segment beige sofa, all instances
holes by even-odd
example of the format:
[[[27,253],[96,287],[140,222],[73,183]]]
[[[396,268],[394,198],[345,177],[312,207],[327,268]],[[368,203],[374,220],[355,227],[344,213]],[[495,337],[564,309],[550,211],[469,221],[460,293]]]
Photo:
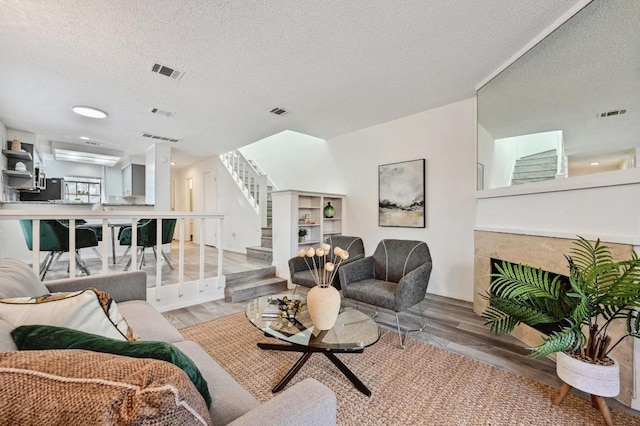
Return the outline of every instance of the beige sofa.
[[[0,259],[0,299],[27,296],[35,296],[51,292],[69,292],[93,287],[109,293],[116,302],[119,310],[139,337],[144,340],[154,340],[172,343],[193,360],[207,381],[212,400],[209,412],[213,425],[334,425],[336,421],[336,397],[332,391],[315,379],[307,379],[292,386],[263,404],[243,388],[196,343],[185,339],[162,315],[146,302],[146,272],[138,271],[67,279],[47,282],[43,284],[29,266],[15,259]],[[13,351],[17,350],[10,333],[14,327],[0,318],[0,351]],[[1,392],[11,392],[9,388]]]

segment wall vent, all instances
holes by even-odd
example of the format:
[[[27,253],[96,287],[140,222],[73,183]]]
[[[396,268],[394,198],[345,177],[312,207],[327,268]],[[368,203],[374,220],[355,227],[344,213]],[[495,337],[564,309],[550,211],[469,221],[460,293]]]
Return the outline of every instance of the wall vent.
[[[606,112],[600,113],[599,112],[598,117],[603,118],[614,116],[621,115],[626,113],[626,109],[617,109],[619,110],[614,110]]]
[[[179,139],[162,136],[152,134],[147,132],[143,132],[142,135],[143,137],[161,141],[178,142],[181,140]]]
[[[181,79],[185,73],[185,72],[177,70],[169,66],[158,63],[154,63],[151,68],[152,72],[177,80]]]
[[[278,116],[285,116],[290,114],[290,112],[283,108],[279,107],[272,108],[269,112]]]
[[[171,118],[176,115],[175,114],[174,112],[171,112],[163,110],[157,108],[153,108],[149,111],[152,113],[157,114],[170,118]]]

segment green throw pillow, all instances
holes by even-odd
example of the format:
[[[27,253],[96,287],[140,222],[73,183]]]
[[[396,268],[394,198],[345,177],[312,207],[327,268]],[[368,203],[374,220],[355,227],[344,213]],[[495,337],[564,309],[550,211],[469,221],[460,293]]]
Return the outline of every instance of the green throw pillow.
[[[10,333],[19,350],[80,349],[138,358],[150,358],[170,362],[183,370],[193,382],[209,408],[212,402],[206,381],[202,376],[198,368],[189,357],[172,344],[156,341],[131,341],[117,340],[62,327],[43,325],[24,325],[16,328]]]

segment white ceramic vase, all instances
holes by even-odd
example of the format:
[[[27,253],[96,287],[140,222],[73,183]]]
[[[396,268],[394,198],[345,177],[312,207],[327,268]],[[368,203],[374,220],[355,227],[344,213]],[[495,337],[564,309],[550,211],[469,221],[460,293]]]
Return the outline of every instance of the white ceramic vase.
[[[310,316],[315,329],[320,330],[330,330],[334,325],[340,310],[341,298],[339,291],[333,286],[324,287],[317,285],[310,289],[307,295],[307,305]]]
[[[614,397],[618,395],[620,391],[619,365],[614,359],[614,364],[610,366],[591,364],[580,360],[562,352],[558,352],[556,362],[556,371],[558,376],[561,380],[574,388],[578,389],[590,394],[605,397]]]

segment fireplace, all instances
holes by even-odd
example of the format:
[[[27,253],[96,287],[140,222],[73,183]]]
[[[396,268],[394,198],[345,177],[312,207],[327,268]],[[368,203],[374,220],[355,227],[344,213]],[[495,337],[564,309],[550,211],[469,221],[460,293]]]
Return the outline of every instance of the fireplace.
[[[480,315],[487,307],[489,302],[481,295],[486,295],[489,288],[492,260],[497,260],[525,264],[557,274],[564,275],[568,274],[568,265],[564,255],[569,253],[573,246],[573,239],[490,231],[474,231],[474,311]],[[634,338],[627,338],[613,350],[612,355],[620,364],[621,391],[617,399],[629,407],[633,399],[634,373]],[[512,335],[522,341],[527,347],[538,346],[541,342],[541,332],[533,328],[521,324],[514,329]],[[614,260],[628,259],[633,251],[633,245],[604,242],[610,247]],[[622,322],[618,324],[613,324],[610,329],[611,337],[620,336],[626,333],[625,326]],[[635,356],[640,359],[640,355]]]
[[[555,331],[559,331],[562,327],[561,323],[558,322],[554,323],[545,323],[533,325],[532,327],[543,334],[548,335]],[[490,268],[491,274],[495,274],[499,272],[495,265],[504,266],[502,265],[513,266],[517,263],[501,259],[491,258],[490,261]],[[540,268],[544,271],[548,273],[550,281],[558,278],[564,287],[566,289],[570,287],[569,278],[567,275],[559,274],[549,271],[544,270],[544,268]],[[491,284],[494,278],[490,277],[489,283]],[[535,265],[528,265],[535,268],[539,268]]]

